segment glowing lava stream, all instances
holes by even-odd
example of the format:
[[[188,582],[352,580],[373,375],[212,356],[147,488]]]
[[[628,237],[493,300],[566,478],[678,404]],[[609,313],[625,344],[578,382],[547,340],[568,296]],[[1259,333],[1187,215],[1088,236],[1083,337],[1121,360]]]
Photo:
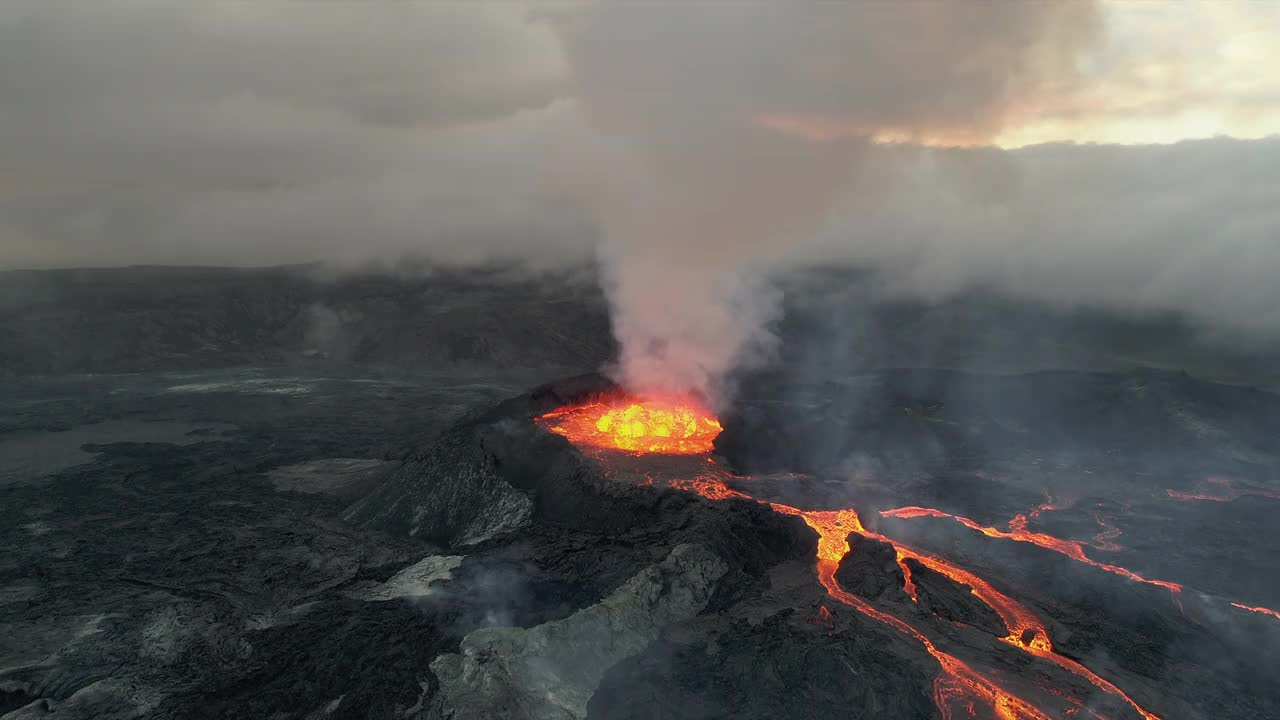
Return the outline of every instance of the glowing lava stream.
[[[1228,502],[1246,496],[1257,496],[1280,500],[1280,492],[1269,491],[1261,488],[1244,486],[1237,486],[1230,478],[1218,477],[1209,477],[1205,482],[1210,484],[1217,485],[1224,488],[1224,493],[1219,495],[1204,493],[1186,493],[1170,489],[1166,490],[1167,495],[1175,500],[1186,501],[1201,501]]]
[[[832,598],[852,607],[861,613],[916,639],[941,666],[943,672],[934,680],[933,699],[945,719],[952,719],[952,704],[965,704],[966,695],[985,702],[1000,720],[1051,720],[1050,716],[1031,704],[1004,690],[955,657],[941,651],[924,635],[908,623],[873,607],[865,600],[842,589],[835,578],[839,563],[849,551],[847,536],[853,531],[865,532],[855,510],[819,511],[800,511],[785,505],[770,503],[776,512],[800,516],[819,536],[817,555],[817,573],[820,582]]]
[[[1256,613],[1265,614],[1272,616],[1280,620],[1280,612],[1263,607],[1249,606],[1243,604],[1232,602],[1231,605],[1237,608]]]
[[[927,636],[906,622],[871,606],[867,601],[842,589],[834,575],[849,549],[847,538],[852,531],[895,546],[897,560],[904,572],[904,589],[915,600],[916,591],[906,560],[911,559],[970,588],[971,593],[990,607],[1002,619],[1008,633],[1000,641],[1054,664],[1124,702],[1146,720],[1158,720],[1114,685],[1076,662],[1055,653],[1046,628],[1031,610],[1009,598],[975,575],[931,555],[897,543],[864,528],[855,510],[805,511],[777,503],[766,503],[777,513],[800,516],[819,536],[816,568],[819,580],[832,598],[917,640],[943,669],[933,685],[933,698],[945,720],[953,718],[952,709],[957,706],[972,715],[976,701],[988,706],[999,720],[1053,720],[1044,711],[1007,691],[960,660],[938,649]],[[619,450],[638,455],[649,453],[692,455],[709,453],[722,426],[697,403],[651,399],[640,402],[623,398],[568,407],[537,417],[537,421],[551,431],[567,437],[574,445],[599,450]],[[763,502],[728,487],[722,480],[723,471],[716,469],[713,474],[669,482],[672,487],[694,492],[714,502],[734,498]],[[1076,707],[1068,712],[1074,714],[1084,707],[1078,700],[1066,698]],[[1014,530],[1025,530],[1026,516],[1020,516],[1020,527]]]
[[[982,525],[966,517],[952,515],[935,509],[915,506],[910,506],[881,512],[880,516],[907,519],[926,517],[949,518],[971,529],[993,538],[1006,539],[1027,543],[1059,553],[1079,562],[1090,565],[1137,582],[1165,588],[1174,594],[1182,592],[1183,588],[1180,584],[1166,581],[1147,579],[1125,568],[1092,560],[1084,552],[1085,543],[1081,541],[1065,540],[1041,533],[1026,530],[1027,515],[1019,515],[1009,522],[1010,531],[1005,531]],[[1115,537],[1104,531],[1098,537]]]
[[[1031,610],[997,590],[980,577],[929,554],[895,542],[884,536],[868,531],[862,524],[856,510],[804,511],[778,503],[767,503],[777,513],[800,516],[818,535],[817,570],[819,580],[832,598],[851,606],[860,612],[917,639],[942,667],[944,673],[935,681],[934,698],[945,719],[952,717],[948,706],[962,700],[966,693],[987,703],[1000,720],[1038,720],[1050,718],[1043,711],[1003,689],[958,659],[941,651],[924,635],[906,622],[873,607],[866,601],[843,590],[835,579],[836,568],[849,550],[847,538],[851,531],[895,546],[900,565],[907,557],[970,588],[972,593],[995,611],[1009,632],[1000,641],[1052,663],[1124,702],[1146,720],[1160,720],[1157,716],[1145,710],[1115,685],[1076,662],[1054,652],[1046,627]],[[756,499],[728,487],[716,477],[704,476],[692,480],[672,482],[673,487],[693,491],[710,500]],[[914,586],[907,575],[908,592],[914,596]]]
[[[935,509],[916,506],[909,506],[880,512],[880,516],[907,519],[923,517],[949,518],[989,537],[1028,543],[1062,554],[1072,559],[1137,582],[1165,588],[1175,595],[1174,600],[1178,604],[1177,595],[1185,589],[1180,583],[1147,579],[1125,568],[1095,561],[1087,557],[1084,552],[1085,543],[1081,541],[1065,540],[1041,533],[1026,531],[1028,515],[1024,514],[1017,516],[1009,522],[1010,531],[1004,531],[982,525],[966,517],[952,515]],[[1094,517],[1104,529],[1095,536],[1093,546],[1106,550],[1120,549],[1109,540],[1121,534],[1119,529],[1104,522],[1099,515]],[[1280,620],[1280,612],[1263,607],[1249,606],[1234,602],[1229,603],[1236,608],[1268,615]],[[1042,510],[1053,509],[1052,505],[1045,503],[1030,513],[1030,517],[1035,517]],[[1210,482],[1227,485],[1229,481],[1211,478]],[[1249,494],[1262,494],[1262,491],[1243,491],[1237,496]],[[914,599],[914,589],[908,580],[908,591]],[[1209,500],[1221,500],[1225,498],[1208,496]],[[902,555],[899,551],[899,564],[902,565]]]

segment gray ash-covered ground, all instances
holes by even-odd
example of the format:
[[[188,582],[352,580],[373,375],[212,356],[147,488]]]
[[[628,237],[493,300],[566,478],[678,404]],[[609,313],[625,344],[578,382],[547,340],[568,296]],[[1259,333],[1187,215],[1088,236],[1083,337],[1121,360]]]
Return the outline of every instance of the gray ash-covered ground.
[[[709,501],[691,493],[611,475],[531,418],[602,386],[590,376],[521,394],[564,371],[314,374],[284,368],[29,380],[4,385],[0,456],[29,458],[9,467],[0,490],[0,710],[9,718],[244,717],[293,718],[939,717],[930,689],[939,667],[918,642],[829,598],[813,573],[816,536],[802,521],[747,500]],[[1177,373],[978,375],[887,370],[816,387],[761,377],[730,415],[718,449],[725,464],[753,477],[729,481],[745,493],[807,509],[856,507],[870,529],[933,552],[981,576],[1043,617],[1060,651],[1111,681],[1163,719],[1280,717],[1280,695],[1271,672],[1280,660],[1280,619],[1231,607],[1230,602],[1280,608],[1280,583],[1273,574],[1280,500],[1256,494],[1225,502],[1176,500],[1166,491],[1203,492],[1207,477],[1226,477],[1260,491],[1277,490],[1276,395],[1201,382]],[[924,629],[943,648],[1029,697],[1055,686],[1111,718],[1135,715],[1072,676],[996,642],[999,620],[952,580],[913,566],[920,603],[907,599],[891,549],[856,535],[837,576],[846,589]],[[996,527],[1044,502],[1048,493],[1056,506],[1030,520],[1030,529],[1088,541],[1112,523],[1118,550],[1089,549],[1090,557],[1187,586],[1180,599],[1028,544],[989,538],[944,518],[880,518],[878,510],[920,504]]]

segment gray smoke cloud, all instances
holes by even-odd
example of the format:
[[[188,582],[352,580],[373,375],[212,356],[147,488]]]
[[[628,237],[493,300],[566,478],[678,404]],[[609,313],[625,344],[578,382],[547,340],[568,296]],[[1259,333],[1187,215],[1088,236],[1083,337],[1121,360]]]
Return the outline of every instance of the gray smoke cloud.
[[[192,0],[141,0],[113,3],[14,1],[0,10],[0,267],[78,266],[138,263],[258,265],[316,260],[355,261],[419,253],[447,263],[536,255],[557,263],[590,249],[585,214],[572,209],[582,126],[566,93],[564,54],[553,31],[521,5],[490,3],[205,3]]]
[[[937,301],[967,290],[990,288],[1031,300],[1144,314],[1178,311],[1224,343],[1267,343],[1276,340],[1280,325],[1280,292],[1271,279],[1280,267],[1280,208],[1273,199],[1280,195],[1280,137],[1254,141],[1217,139],[1138,147],[1045,145],[1015,151],[882,148],[875,162],[883,168],[879,189],[845,196],[808,252],[807,263],[847,262],[878,269],[885,292]]]
[[[984,138],[998,128],[1008,107],[1073,77],[1074,58],[1091,42],[1098,21],[1092,4],[998,3],[940,4],[602,3],[567,28],[569,56],[582,109],[602,133],[618,141],[609,159],[600,215],[603,227],[602,255],[621,353],[617,375],[635,392],[696,392],[720,404],[731,390],[724,382],[732,370],[768,352],[771,337],[764,328],[776,309],[775,298],[752,279],[818,230],[846,184],[861,170],[869,139],[879,132]]]
[[[314,261],[355,262],[415,255],[437,263],[526,262],[554,266],[600,259],[624,350],[619,374],[637,389],[703,392],[723,399],[728,369],[769,356],[778,304],[766,276],[780,266],[851,264],[877,270],[885,293],[937,299],[978,287],[1063,305],[1184,314],[1229,342],[1280,339],[1279,243],[1280,141],[1215,139],[1151,147],[1049,145],[1022,149],[939,149],[875,144],[873,138],[979,142],[1041,107],[1093,108],[1087,78],[1076,75],[1077,57],[1098,42],[1101,21],[1091,3],[608,3],[562,6],[478,3],[201,3],[185,0],[104,3],[13,0],[0,9],[0,268],[141,264],[255,265]],[[1112,64],[1143,60],[1141,44],[1107,56]],[[1135,68],[1115,70],[1135,82],[1145,76]]]

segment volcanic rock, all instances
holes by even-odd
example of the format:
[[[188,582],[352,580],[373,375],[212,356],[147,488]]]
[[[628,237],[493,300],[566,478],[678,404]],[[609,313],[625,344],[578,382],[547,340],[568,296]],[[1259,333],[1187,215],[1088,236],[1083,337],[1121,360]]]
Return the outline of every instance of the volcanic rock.
[[[842,560],[836,572],[836,579],[845,590],[870,600],[875,600],[883,597],[894,600],[907,600],[904,588],[904,575],[896,560],[896,550],[890,543],[866,537],[856,532],[847,536],[850,550]]]
[[[451,578],[453,572],[461,563],[464,558],[460,556],[430,556],[398,572],[386,582],[347,593],[350,597],[370,601],[386,601],[404,597],[422,597],[431,594],[433,583],[446,581]]]
[[[352,458],[331,458],[322,460],[298,463],[278,468],[270,473],[269,477],[276,488],[285,491],[328,494],[353,499],[362,496],[397,467],[399,463],[374,459]]]
[[[608,667],[639,652],[655,640],[664,626],[692,617],[706,606],[718,579],[726,573],[727,565],[709,550],[696,545],[680,545],[662,562],[640,572],[599,603],[579,611],[567,618],[531,628],[486,628],[475,631],[463,638],[459,654],[443,654],[430,665],[441,685],[425,717],[455,720],[502,717],[523,720],[585,718],[588,702]]]
[[[599,375],[588,374],[548,384],[463,421],[446,431],[432,444],[410,456],[405,463],[365,497],[353,504],[342,516],[350,522],[453,547],[474,544],[527,525],[533,512],[532,485],[547,481],[546,463],[566,458],[566,442],[556,442],[532,424],[532,417],[561,405],[615,389],[613,383]]]
[[[0,492],[0,716],[98,720],[157,718],[401,718],[429,712],[442,686],[430,664],[444,654],[474,670],[473,681],[500,676],[503,696],[541,708],[549,703],[513,677],[480,638],[521,636],[519,668],[539,670],[529,639],[611,598],[682,544],[704,547],[725,566],[700,609],[661,628],[653,642],[572,686],[572,701],[592,719],[934,718],[930,690],[940,668],[914,637],[829,597],[814,573],[815,535],[801,519],[744,498],[717,501],[663,486],[665,461],[637,458],[653,484],[633,483],[614,460],[582,452],[532,419],[537,414],[610,388],[606,379],[586,375],[505,400],[555,374],[305,377],[293,369],[34,380],[0,390],[0,430],[8,441],[67,427],[104,431],[113,419],[234,426],[236,431],[129,444],[101,437],[81,464],[1,488]],[[1229,604],[1277,606],[1275,500],[1259,497],[1227,502],[1179,502],[1165,488],[1196,491],[1210,472],[1273,488],[1278,400],[1268,394],[1156,375],[995,377],[955,374],[943,393],[865,408],[867,418],[793,433],[786,418],[816,416],[817,392],[749,386],[740,403],[775,417],[742,438],[763,448],[837,439],[830,465],[884,450],[882,472],[732,480],[733,490],[800,508],[854,506],[869,528],[971,571],[1036,613],[1062,656],[1078,661],[1160,717],[1205,720],[1280,717],[1274,671],[1280,623]],[[1009,642],[964,589],[915,566],[922,605],[892,599],[899,579],[885,549],[856,536],[847,563],[868,554],[879,562],[844,567],[839,582],[914,627],[952,656],[997,676],[1055,717],[1071,716],[1056,689],[1115,719],[1136,716],[1120,700]],[[1033,545],[989,537],[946,518],[878,517],[877,509],[927,505],[996,527],[1042,503],[1047,492],[1066,503],[1032,521],[1033,529],[1088,542],[1100,507],[1115,514],[1123,551],[1088,550],[1088,556],[1187,585],[1182,594],[1135,582]],[[354,525],[337,520],[365,480],[339,484],[342,459],[374,465],[400,470],[372,491],[368,519]],[[981,467],[897,463],[900,449],[933,438]],[[528,500],[525,519],[490,518],[472,533],[472,516],[496,490]],[[446,514],[438,540],[426,541],[434,521],[412,522],[415,506]],[[1112,429],[1148,427],[1158,442],[1135,444]],[[1051,455],[1054,431],[1090,445]],[[878,424],[899,442],[845,431]],[[460,551],[434,545],[467,543],[464,559],[442,577]],[[497,702],[464,682],[465,698]],[[474,488],[453,476],[469,471],[482,480]],[[606,632],[581,642],[612,648]]]
[[[713,718],[760,720],[835,718],[854,720],[922,719],[938,717],[929,692],[933,675],[928,656],[920,647],[838,605],[833,605],[834,627],[817,623],[788,608],[757,622],[720,622],[708,635],[687,640],[664,637],[639,656],[620,662],[608,672],[589,705],[589,717],[600,720],[706,720]]]
[[[1008,630],[999,616],[987,605],[974,595],[970,586],[955,581],[929,568],[912,558],[905,560],[917,589],[918,606],[921,610],[944,619],[976,627],[999,637],[1006,636]],[[1024,638],[1028,643],[1032,638]]]
[[[737,592],[778,561],[811,557],[816,538],[800,519],[782,516],[755,502],[710,503],[695,495],[673,489],[638,487],[610,480],[598,464],[580,454],[565,438],[542,429],[532,420],[538,413],[617,389],[609,380],[597,375],[585,375],[545,385],[456,424],[425,450],[415,454],[368,496],[347,509],[343,518],[369,527],[455,547],[538,525],[626,539],[626,544],[646,546],[646,552],[666,552],[681,543],[702,544],[730,564],[729,575],[737,580],[727,582],[720,592]]]
[[[499,474],[493,456],[485,452],[479,441],[480,427],[473,425],[464,425],[446,432],[434,446],[422,456],[410,460],[367,496],[354,504],[344,514],[344,519],[359,524],[376,527],[452,547],[469,545],[522,526],[529,520],[533,504],[528,495],[514,488]]]

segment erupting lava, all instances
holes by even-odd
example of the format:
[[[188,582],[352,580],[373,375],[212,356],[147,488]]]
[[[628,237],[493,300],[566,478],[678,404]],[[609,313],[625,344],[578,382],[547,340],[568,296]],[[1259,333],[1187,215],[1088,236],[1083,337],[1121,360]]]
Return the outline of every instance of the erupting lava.
[[[713,448],[713,442],[722,430],[720,423],[707,409],[691,399],[642,399],[622,397],[558,409],[537,419],[550,430],[566,437],[574,444],[641,454],[646,453],[685,455],[709,453]]]

